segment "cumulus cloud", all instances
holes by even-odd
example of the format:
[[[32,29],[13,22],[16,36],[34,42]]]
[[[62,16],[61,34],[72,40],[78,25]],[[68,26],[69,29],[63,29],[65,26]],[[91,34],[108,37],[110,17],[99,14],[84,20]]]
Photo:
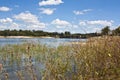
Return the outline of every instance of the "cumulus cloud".
[[[72,25],[73,28],[78,28],[78,25],[74,25],[76,24]]]
[[[23,21],[29,23],[39,23],[38,17],[37,16],[32,14],[29,12],[23,12],[17,15],[14,15],[14,17],[15,19]]]
[[[88,24],[93,25],[97,25],[108,26],[112,26],[113,21],[101,20],[97,20],[95,21],[87,21]]]
[[[56,19],[52,21],[51,24],[56,26],[58,28],[64,28],[68,26],[72,26],[71,25],[68,21],[57,19]]]
[[[92,11],[92,9],[86,9],[81,11],[76,10],[72,12],[76,15],[81,15],[86,13],[90,11]]]
[[[40,13],[44,14],[49,15],[53,14],[55,9],[45,8],[41,8],[39,9],[43,12]]]
[[[0,19],[0,23],[10,23],[14,21],[10,18],[6,18],[4,19]]]
[[[5,12],[12,10],[8,7],[2,6],[1,8],[0,6],[0,11]]]
[[[45,28],[45,24],[39,21],[37,16],[32,14],[29,12],[23,12],[17,15],[14,15],[13,18],[15,18],[17,20],[24,22],[24,23],[26,26],[27,27],[30,29],[31,27],[31,29],[35,29],[38,28],[36,29]]]
[[[54,5],[58,5],[64,2],[61,0],[44,0],[40,2],[39,3],[40,7],[41,6]]]
[[[84,21],[80,21],[79,24],[81,26],[86,26],[87,23]]]
[[[14,22],[13,21],[11,18],[2,18],[4,19],[0,19],[0,29],[18,29],[19,28],[19,24],[18,24]]]
[[[92,21],[80,21],[79,24],[80,26],[84,26],[88,25],[86,26],[94,25],[107,26],[112,26],[112,25],[114,21],[110,20],[112,21],[102,20],[94,20]]]
[[[106,26],[112,26],[114,21],[110,20],[111,21],[105,20],[93,20],[89,21],[87,20],[83,20],[85,21],[81,21],[80,20],[79,25],[82,29],[85,29],[83,30],[89,33],[90,32],[96,32],[97,31],[98,32],[103,28]]]

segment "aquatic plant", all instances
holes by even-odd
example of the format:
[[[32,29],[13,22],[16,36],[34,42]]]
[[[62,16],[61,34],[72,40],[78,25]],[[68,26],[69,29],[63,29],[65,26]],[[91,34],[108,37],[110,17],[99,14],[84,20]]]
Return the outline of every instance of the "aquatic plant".
[[[44,45],[32,43],[27,43],[16,45],[8,45],[1,47],[0,48],[0,60],[1,60],[0,64],[2,64],[2,72],[0,75],[0,79],[6,80],[13,79],[11,80],[16,80],[16,78],[20,80],[67,80],[114,80],[119,80],[120,78],[120,52],[120,37],[116,36],[102,36],[104,37],[91,38],[87,40],[84,44],[80,42],[77,43],[79,44],[63,45],[56,47],[58,48],[50,47]],[[16,73],[14,74],[11,73]]]

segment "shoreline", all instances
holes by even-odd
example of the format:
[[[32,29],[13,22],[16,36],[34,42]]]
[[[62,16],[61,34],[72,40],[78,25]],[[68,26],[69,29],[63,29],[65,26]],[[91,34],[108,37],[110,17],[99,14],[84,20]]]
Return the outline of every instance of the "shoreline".
[[[55,38],[53,37],[47,37],[43,36],[39,37],[29,36],[0,36],[0,38]]]
[[[62,37],[39,36],[39,37],[38,36],[0,36],[0,38],[62,38]],[[87,38],[66,38],[66,39],[87,39]],[[65,38],[65,37],[64,38]]]

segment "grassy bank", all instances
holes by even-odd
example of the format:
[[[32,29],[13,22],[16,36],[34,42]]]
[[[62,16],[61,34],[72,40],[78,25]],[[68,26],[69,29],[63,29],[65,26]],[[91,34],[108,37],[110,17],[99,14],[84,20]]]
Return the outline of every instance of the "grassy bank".
[[[17,45],[8,45],[0,48],[0,64],[2,64],[3,68],[0,73],[0,78],[4,80],[10,79],[15,80],[17,79],[22,80],[27,80],[25,79],[32,80],[119,80],[120,78],[120,53],[120,37],[109,37],[103,36],[105,37],[95,38],[89,39],[84,45],[80,44],[74,44],[67,46],[59,46],[56,48],[46,47],[48,46],[32,43],[28,43]],[[9,68],[11,68],[12,69],[10,71]],[[13,66],[14,68],[13,70],[12,68]],[[11,74],[12,72],[12,76]]]

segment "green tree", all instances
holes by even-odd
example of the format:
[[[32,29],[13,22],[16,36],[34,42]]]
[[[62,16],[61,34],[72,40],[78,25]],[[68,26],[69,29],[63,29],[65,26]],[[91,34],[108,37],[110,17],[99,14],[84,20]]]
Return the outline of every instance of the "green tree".
[[[110,31],[109,26],[104,27],[101,31],[102,35],[108,35]]]
[[[67,35],[71,35],[72,34],[68,31],[64,31],[66,32],[63,34]]]
[[[113,29],[113,34],[118,35],[120,35],[120,25],[119,27],[114,30]]]

